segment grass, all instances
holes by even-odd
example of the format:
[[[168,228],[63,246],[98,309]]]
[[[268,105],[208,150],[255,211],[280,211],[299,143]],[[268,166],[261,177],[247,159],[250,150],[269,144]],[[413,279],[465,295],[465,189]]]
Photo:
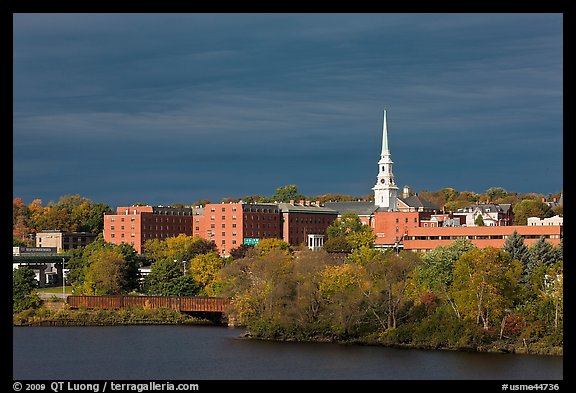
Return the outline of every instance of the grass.
[[[37,290],[38,292],[45,293],[50,293],[61,294],[62,292],[62,286],[55,286],[57,287],[39,288]],[[72,286],[67,285],[65,288],[65,293],[68,294],[72,294]]]

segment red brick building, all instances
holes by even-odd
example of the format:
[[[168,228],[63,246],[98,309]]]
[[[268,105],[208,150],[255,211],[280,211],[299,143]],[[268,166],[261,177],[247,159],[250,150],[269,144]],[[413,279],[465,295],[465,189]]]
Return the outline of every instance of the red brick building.
[[[300,201],[300,203],[294,203],[294,200],[289,203],[280,203],[279,205],[282,215],[282,236],[283,240],[294,246],[297,246],[308,242],[309,235],[316,235],[325,236],[327,228],[337,219],[338,212],[332,209],[321,206],[319,202]]]
[[[142,247],[145,241],[152,239],[163,239],[184,234],[188,236],[192,236],[192,223],[193,209],[189,208],[182,208],[159,206],[125,206],[116,208],[116,214],[104,214],[104,230],[103,232],[104,240],[113,244],[127,243],[132,245],[138,253],[142,253]]]
[[[514,231],[524,238],[524,243],[528,246],[538,241],[541,236],[548,242],[554,246],[559,245],[563,235],[563,226],[559,225],[552,225],[550,226],[488,226],[462,227],[440,227],[428,228],[422,227],[408,228],[402,241],[402,247],[406,250],[420,251],[424,252],[432,250],[436,247],[449,245],[457,239],[464,238],[469,239],[472,243],[481,248],[490,247],[503,248],[505,242],[507,237],[512,235]]]
[[[229,255],[230,250],[238,247],[245,242],[250,244],[256,241],[252,239],[277,238],[282,238],[282,228],[280,210],[277,204],[269,203],[252,204],[238,203],[222,203],[220,204],[208,204],[198,210],[194,217],[194,235],[209,240],[214,241],[221,255]]]

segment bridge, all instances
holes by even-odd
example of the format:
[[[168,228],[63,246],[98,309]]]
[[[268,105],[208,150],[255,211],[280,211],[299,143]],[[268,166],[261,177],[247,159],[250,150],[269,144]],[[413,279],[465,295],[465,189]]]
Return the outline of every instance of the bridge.
[[[225,313],[230,303],[230,299],[226,298],[208,297],[178,296],[139,296],[123,295],[93,296],[71,295],[67,297],[67,302],[70,308],[76,309],[80,308],[97,309],[120,309],[141,307],[144,308],[167,308],[183,312],[221,313]]]

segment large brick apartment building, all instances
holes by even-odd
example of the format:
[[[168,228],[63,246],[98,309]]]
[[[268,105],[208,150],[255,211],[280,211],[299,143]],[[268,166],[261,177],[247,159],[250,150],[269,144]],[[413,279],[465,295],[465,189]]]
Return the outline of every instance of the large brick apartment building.
[[[191,208],[181,208],[158,206],[131,206],[117,207],[116,214],[104,214],[104,240],[116,244],[123,243],[130,243],[139,254],[145,242],[150,239],[163,239],[181,234],[200,237],[215,243],[221,255],[228,256],[231,250],[243,244],[256,244],[259,240],[269,238],[280,238],[294,246],[307,242],[310,235],[315,235],[316,242],[324,236],[328,227],[337,217],[337,211],[321,206],[316,202],[301,201],[297,204],[290,200],[290,203],[228,203],[212,204]]]
[[[117,207],[115,214],[105,214],[103,236],[105,241],[115,244],[126,243],[131,244],[138,253],[142,253],[142,247],[145,242],[150,239],[163,239],[184,234],[188,236],[192,236],[192,228],[193,208],[183,208],[159,206],[146,206],[127,206]]]

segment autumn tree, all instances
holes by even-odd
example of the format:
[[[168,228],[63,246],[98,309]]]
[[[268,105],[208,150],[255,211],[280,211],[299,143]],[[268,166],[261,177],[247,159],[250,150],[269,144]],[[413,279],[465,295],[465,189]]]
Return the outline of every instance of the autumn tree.
[[[230,250],[230,256],[233,260],[238,259],[244,258],[245,257],[247,252],[252,249],[254,248],[254,246],[250,244],[242,244],[237,247]]]
[[[198,254],[188,262],[186,273],[191,276],[193,280],[200,288],[199,294],[206,296],[215,296],[219,288],[218,287],[217,276],[219,271],[223,268],[224,264],[223,258],[216,252],[213,251],[205,254]]]
[[[179,234],[178,236],[161,239],[150,239],[145,242],[143,246],[145,257],[151,260],[169,259],[176,260],[183,265],[183,261],[189,261],[197,255],[216,251],[216,246],[214,242],[198,237],[188,236],[184,234]]]
[[[245,258],[234,260],[223,268],[220,279],[223,285],[221,295],[231,297],[231,308],[230,315],[241,324],[250,325],[259,322],[267,324],[273,324],[284,318],[287,304],[293,291],[293,281],[289,279],[291,272],[291,264],[292,256],[280,248],[272,248],[264,252],[255,249],[248,252]]]
[[[363,266],[355,264],[346,263],[338,265],[328,265],[322,270],[320,278],[319,293],[321,301],[322,312],[320,316],[321,321],[327,325],[334,334],[343,337],[347,337],[355,332],[364,315],[361,305],[364,300],[363,295],[363,289],[368,285],[364,282],[365,274]]]
[[[116,295],[121,293],[126,284],[126,262],[122,254],[111,249],[103,249],[90,254],[90,262],[87,266],[83,283],[80,289],[80,293],[86,295]]]
[[[254,249],[257,253],[264,254],[269,252],[274,249],[280,250],[286,254],[290,254],[292,250],[291,245],[285,241],[281,239],[275,238],[265,238],[260,240],[254,247]]]
[[[508,253],[492,247],[482,249],[474,248],[460,257],[454,266],[452,292],[455,301],[464,318],[474,320],[477,324],[481,324],[486,331],[493,325],[499,323],[505,313],[505,309],[511,307],[514,300],[514,296],[522,269],[521,262],[512,259]]]

